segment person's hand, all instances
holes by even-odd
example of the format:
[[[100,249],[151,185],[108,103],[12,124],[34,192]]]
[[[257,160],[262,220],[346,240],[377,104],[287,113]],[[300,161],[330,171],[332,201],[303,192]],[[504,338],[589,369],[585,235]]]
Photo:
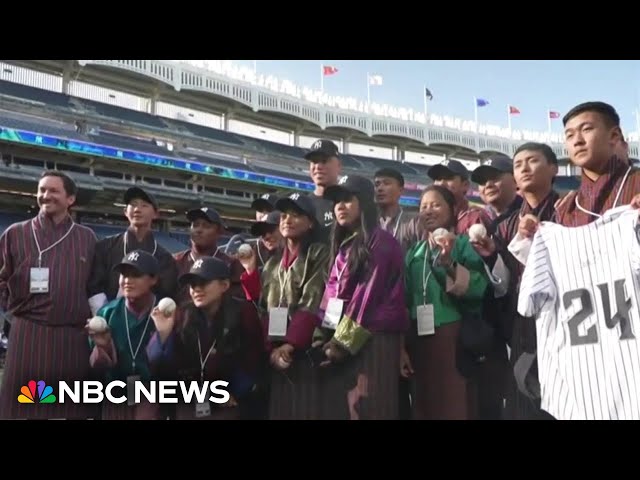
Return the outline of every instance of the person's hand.
[[[279,347],[275,348],[272,352],[270,356],[270,360],[272,364],[276,369],[280,370],[284,370],[290,367],[293,360],[294,347],[289,344],[284,344]]]
[[[87,325],[85,326],[85,330],[96,346],[103,348],[107,348],[111,342],[112,336],[111,338],[111,333],[109,329],[100,332],[94,331],[89,328],[89,320],[87,320]]]
[[[489,235],[476,241],[469,241],[478,254],[482,257],[491,257],[495,253],[496,249],[495,241]]]
[[[520,218],[518,228],[518,232],[522,237],[527,238],[533,238],[539,227],[540,222],[539,222],[538,218],[531,214],[527,214]]]
[[[451,253],[455,245],[456,239],[456,235],[450,232],[448,234],[432,238],[434,242],[440,249],[440,253],[438,257],[438,263],[441,265],[449,265],[451,262]]]
[[[329,341],[323,348],[327,359],[319,365],[322,367],[327,365],[339,363],[347,358],[349,352],[344,348],[333,341]]]
[[[167,315],[156,306],[151,313],[151,317],[154,322],[157,331],[162,341],[166,340],[166,339],[174,328],[175,323],[176,309],[169,315]]]
[[[255,252],[253,248],[241,248],[238,249],[237,258],[247,273],[250,274],[256,270],[257,266],[257,260]]]
[[[410,358],[406,349],[402,348],[400,355],[400,372],[401,376],[405,378],[409,378],[414,372]]]

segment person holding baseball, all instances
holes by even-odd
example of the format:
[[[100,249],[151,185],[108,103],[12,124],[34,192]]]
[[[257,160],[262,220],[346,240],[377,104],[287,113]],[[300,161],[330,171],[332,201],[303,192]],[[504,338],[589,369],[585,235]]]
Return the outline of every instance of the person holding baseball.
[[[158,380],[186,381],[197,381],[202,386],[205,381],[214,382],[220,380],[229,382],[227,390],[230,396],[228,402],[221,404],[211,401],[211,391],[202,402],[194,397],[190,403],[178,402],[173,418],[205,420],[241,419],[246,415],[245,401],[251,394],[256,385],[260,364],[265,360],[264,341],[259,318],[254,305],[244,299],[232,296],[230,292],[232,273],[227,263],[214,257],[204,257],[196,260],[188,272],[180,276],[179,283],[188,288],[191,301],[177,309],[172,305],[163,308],[157,307],[150,313],[156,330],[146,349],[151,372]]]
[[[473,352],[467,346],[479,347],[480,338],[473,335],[483,333],[475,326],[481,319],[482,302],[489,283],[482,258],[475,252],[466,235],[456,236],[455,196],[443,186],[430,185],[423,193],[423,217],[428,236],[410,249],[406,256],[406,294],[412,322],[401,355],[401,375],[413,379],[413,419],[474,419],[477,403],[475,395],[475,383],[467,371],[469,367],[468,352]]]
[[[143,250],[133,250],[113,269],[119,273],[119,284],[123,296],[108,303],[99,309],[96,316],[89,321],[86,327],[92,352],[90,358],[90,364],[97,376],[108,382],[119,380],[127,383],[126,392],[127,402],[120,404],[103,402],[101,418],[105,420],[147,420],[160,419],[161,406],[150,404],[143,395],[139,404],[135,404],[134,391],[136,381],[147,381],[151,380],[145,349],[156,328],[150,316],[159,299],[152,292],[158,280],[160,265],[155,256]]]

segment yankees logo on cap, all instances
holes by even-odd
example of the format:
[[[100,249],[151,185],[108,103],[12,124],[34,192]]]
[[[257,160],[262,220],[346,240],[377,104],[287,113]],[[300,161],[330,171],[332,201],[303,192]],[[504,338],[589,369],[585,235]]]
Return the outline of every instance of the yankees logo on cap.
[[[159,262],[152,254],[143,250],[134,250],[125,256],[121,262],[113,267],[116,272],[117,270],[120,274],[125,267],[131,268],[132,267],[140,273],[146,275],[154,276],[158,274],[159,270]]]
[[[305,155],[305,159],[306,159],[312,162],[323,162],[327,161],[330,157],[339,157],[339,150],[336,144],[330,140],[326,139],[319,139],[314,142],[311,147],[309,152]]]
[[[370,180],[364,177],[356,175],[350,175],[340,178],[338,185],[334,185],[326,188],[323,196],[327,199],[336,202],[353,195],[356,195],[364,200],[369,200],[373,201],[375,194],[375,188],[373,184]]]
[[[453,159],[443,159],[440,163],[430,167],[427,173],[432,180],[450,179],[455,176],[458,176],[465,180],[469,179],[469,171],[461,162]]]
[[[251,203],[251,209],[261,213],[269,213],[275,210],[275,205],[278,199],[277,195],[266,193],[257,198]]]
[[[311,199],[307,195],[302,195],[295,191],[286,198],[279,199],[276,203],[276,209],[281,212],[285,212],[292,211],[301,213],[316,221],[316,209]]]
[[[196,260],[190,269],[189,272],[182,275],[179,280],[181,285],[190,285],[208,283],[214,280],[230,280],[231,276],[231,271],[226,262],[214,257],[206,257]]]
[[[471,176],[471,180],[479,185],[484,185],[489,180],[496,179],[501,175],[505,173],[513,173],[513,163],[511,158],[503,154],[496,154],[489,158],[480,166],[473,171]]]

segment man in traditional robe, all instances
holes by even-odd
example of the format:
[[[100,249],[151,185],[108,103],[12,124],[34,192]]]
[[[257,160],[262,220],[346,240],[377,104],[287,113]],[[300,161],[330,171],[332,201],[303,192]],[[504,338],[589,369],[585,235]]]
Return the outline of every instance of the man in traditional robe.
[[[53,395],[57,394],[58,381],[75,382],[89,379],[89,344],[84,328],[91,313],[88,301],[88,286],[97,238],[91,229],[75,223],[69,213],[70,207],[76,202],[77,186],[66,174],[56,171],[44,171],[38,184],[37,199],[40,211],[35,218],[11,225],[0,237],[0,308],[11,316],[11,330],[3,380],[0,389],[0,417],[10,419],[85,419],[93,416],[91,405],[46,402],[55,398],[50,395],[45,398],[49,386],[53,388]]]
[[[96,247],[96,253],[90,285],[90,302],[93,313],[97,312],[102,306],[120,296],[119,275],[113,267],[119,264],[124,256],[135,250],[142,250],[152,254],[158,261],[160,265],[158,280],[153,291],[158,298],[170,297],[175,299],[177,291],[177,281],[178,273],[176,264],[170,252],[157,242],[151,229],[153,221],[158,218],[158,204],[151,194],[140,187],[134,186],[126,191],[124,197],[125,208],[124,213],[130,224],[125,232],[107,237],[99,241]]]

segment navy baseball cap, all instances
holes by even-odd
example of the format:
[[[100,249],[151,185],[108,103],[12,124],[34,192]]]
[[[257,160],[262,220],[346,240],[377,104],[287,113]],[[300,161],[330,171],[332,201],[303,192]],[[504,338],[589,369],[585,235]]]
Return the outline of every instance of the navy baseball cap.
[[[275,209],[275,205],[278,199],[277,195],[266,193],[252,202],[251,207],[254,210],[258,212],[271,212]]]
[[[513,174],[513,162],[511,158],[505,155],[494,155],[488,159],[485,163],[474,170],[471,177],[472,181],[480,185],[484,185],[489,179],[494,178],[503,173],[509,173]]]
[[[156,276],[159,272],[159,261],[151,254],[142,250],[134,250],[126,255],[119,264],[115,265],[113,269],[120,273],[124,267],[132,267],[142,274],[145,275]]]
[[[207,207],[203,207],[195,209],[189,210],[186,215],[189,222],[192,222],[198,219],[203,219],[213,224],[217,224],[223,227],[225,226],[218,212],[214,209]]]
[[[195,283],[207,283],[216,280],[229,280],[231,277],[231,272],[229,266],[225,262],[214,257],[204,257],[196,260],[191,267],[189,271],[180,277],[179,282],[183,285],[189,285]]]
[[[158,204],[155,198],[151,193],[140,187],[134,186],[127,189],[124,195],[124,204],[128,205],[135,199],[140,199],[150,204],[157,210],[158,208]]]
[[[337,146],[333,141],[326,139],[319,139],[312,144],[310,151],[306,154],[304,158],[312,162],[325,162],[328,158],[333,157],[339,157],[339,150]]]
[[[356,195],[361,198],[373,201],[375,194],[375,188],[373,183],[368,179],[364,177],[356,175],[349,175],[341,177],[337,185],[333,185],[326,188],[325,189],[323,197],[335,203],[346,196]]]
[[[440,163],[430,167],[427,173],[429,177],[433,180],[448,179],[454,176],[459,176],[464,180],[469,180],[469,171],[460,161],[454,160],[445,160]]]
[[[307,195],[296,192],[291,194],[287,197],[281,198],[276,202],[276,208],[281,212],[285,212],[289,210],[294,210],[307,216],[314,221],[316,221],[316,209],[314,203]]]
[[[267,233],[278,227],[280,223],[281,213],[278,211],[273,211],[267,215],[267,216],[264,220],[253,223],[250,231],[253,236],[262,236]]]

